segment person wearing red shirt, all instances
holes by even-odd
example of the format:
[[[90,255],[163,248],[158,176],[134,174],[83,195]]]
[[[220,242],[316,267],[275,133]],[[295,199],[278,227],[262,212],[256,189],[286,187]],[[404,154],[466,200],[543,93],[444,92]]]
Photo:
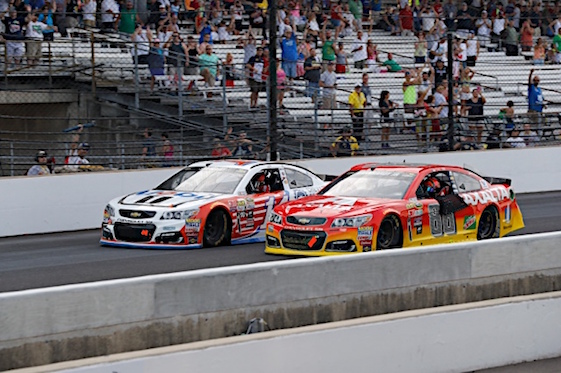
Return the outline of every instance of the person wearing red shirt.
[[[214,145],[211,155],[213,156],[211,157],[223,158],[232,156],[230,149],[223,145],[222,142],[221,138],[217,137],[215,137],[213,141],[213,145]]]
[[[399,15],[399,22],[401,30],[402,35],[404,36],[413,35],[413,13],[410,6],[407,4],[404,8],[400,10]]]

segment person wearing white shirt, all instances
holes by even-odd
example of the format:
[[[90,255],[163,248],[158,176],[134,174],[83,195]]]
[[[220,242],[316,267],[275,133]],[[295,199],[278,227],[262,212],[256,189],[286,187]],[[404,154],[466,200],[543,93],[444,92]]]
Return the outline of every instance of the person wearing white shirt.
[[[120,12],[119,6],[115,0],[103,0],[101,6],[101,21],[104,29],[112,29],[116,28],[115,22]]]
[[[367,50],[366,45],[368,40],[368,36],[363,34],[362,30],[357,31],[357,36],[353,44],[352,49],[354,64],[355,68],[360,69],[364,68],[367,57]]]
[[[96,0],[84,0],[82,7],[83,21],[85,27],[88,28],[94,28],[96,25],[96,18],[97,4]]]
[[[510,147],[515,148],[522,148],[526,147],[526,144],[523,138],[519,136],[519,130],[515,129],[513,129],[511,133],[511,134],[506,141],[506,142]]]
[[[485,46],[490,41],[490,37],[492,25],[492,21],[488,18],[487,11],[482,11],[481,18],[476,21],[476,25],[478,38],[481,46]]]
[[[43,36],[43,30],[54,28],[49,26],[42,22],[38,22],[38,13],[33,13],[28,17],[29,21],[27,25],[25,36],[28,40],[26,44],[26,50],[27,62],[29,66],[35,66],[38,62],[41,57],[41,51]]]
[[[499,43],[501,39],[501,34],[505,28],[505,21],[506,21],[503,14],[501,13],[500,12],[498,17],[494,19],[493,23],[492,36],[492,41],[495,43]]]
[[[479,41],[475,38],[474,33],[471,29],[468,38],[466,42],[467,47],[466,51],[467,61],[467,66],[472,67],[476,66],[476,61],[479,55],[480,49],[480,45]]]

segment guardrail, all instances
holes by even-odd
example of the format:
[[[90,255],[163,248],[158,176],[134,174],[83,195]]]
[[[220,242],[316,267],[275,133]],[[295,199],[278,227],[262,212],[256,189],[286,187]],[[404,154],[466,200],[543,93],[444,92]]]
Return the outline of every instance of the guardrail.
[[[561,232],[468,243],[369,253],[333,258],[302,259],[125,279],[0,294],[0,323],[2,330],[0,337],[0,370],[82,358],[243,334],[251,317],[263,317],[272,329],[282,329],[416,309],[561,290],[561,252],[558,248]]]

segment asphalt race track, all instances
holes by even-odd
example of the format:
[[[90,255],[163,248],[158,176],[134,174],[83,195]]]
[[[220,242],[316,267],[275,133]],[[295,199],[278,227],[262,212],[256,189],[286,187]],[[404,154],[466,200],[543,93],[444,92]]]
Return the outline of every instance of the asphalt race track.
[[[147,250],[108,248],[99,246],[99,230],[4,238],[0,238],[0,292],[14,291],[61,285],[131,277],[260,262],[291,259],[286,257],[277,257],[264,254],[264,244],[255,244],[193,250]],[[526,227],[515,234],[529,234],[561,230],[561,192],[518,195],[518,201],[523,213]]]

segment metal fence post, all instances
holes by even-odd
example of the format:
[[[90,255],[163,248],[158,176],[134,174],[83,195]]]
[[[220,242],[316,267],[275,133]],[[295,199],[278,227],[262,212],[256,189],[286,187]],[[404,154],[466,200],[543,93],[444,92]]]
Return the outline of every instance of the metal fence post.
[[[52,87],[52,56],[51,43],[49,40],[48,45],[48,59],[49,83],[49,87],[53,88]]]
[[[90,35],[91,51],[92,75],[92,82],[91,86],[92,88],[92,94],[95,95],[96,91],[96,86],[95,65],[95,53],[94,36],[93,31]]]
[[[134,65],[135,87],[135,109],[139,109],[140,105],[139,88],[139,77],[138,56],[138,45],[135,41],[134,46]]]
[[[227,95],[226,86],[226,69],[223,64],[222,69],[222,94],[223,98],[222,102],[223,108],[223,134],[226,134],[228,128],[227,109],[227,104],[226,93]],[[233,69],[233,67],[230,68]]]
[[[7,52],[7,43],[8,42],[4,41],[4,62],[5,60],[4,67],[4,72],[5,88],[9,87],[8,86],[8,68],[9,64]]]
[[[15,160],[14,153],[14,146],[13,142],[10,142],[10,174],[11,176],[15,176],[14,165]]]
[[[182,125],[180,128],[180,133],[181,139],[179,151],[180,153],[180,165],[183,166],[183,144],[184,140],[183,135],[183,131],[184,127]]]
[[[183,65],[181,60],[177,69],[178,79],[178,115],[180,120],[182,120],[183,114],[183,81],[183,71],[184,66]]]
[[[314,144],[315,142],[314,150],[317,151],[319,150],[319,138],[318,134],[319,130],[318,111],[318,98],[317,95],[314,101],[314,137],[315,139]]]

